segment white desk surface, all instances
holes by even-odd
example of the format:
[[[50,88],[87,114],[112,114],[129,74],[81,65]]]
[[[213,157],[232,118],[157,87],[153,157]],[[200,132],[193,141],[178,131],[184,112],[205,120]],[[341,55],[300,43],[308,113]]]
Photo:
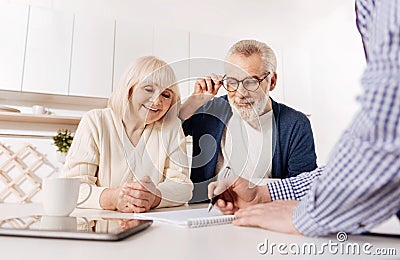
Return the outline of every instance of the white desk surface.
[[[287,235],[255,228],[247,228],[230,225],[224,225],[190,229],[162,223],[155,222],[151,227],[137,234],[118,242],[111,242],[53,239],[29,238],[0,236],[0,259],[9,260],[9,259],[72,260],[84,259],[89,260],[96,260],[105,259],[109,260],[122,259],[130,260],[159,259],[200,259],[204,260],[215,259],[278,259],[291,257],[298,259],[310,259],[310,255],[295,255],[285,256],[278,254],[276,247],[273,255],[268,252],[262,256],[257,249],[258,245],[267,239],[269,243],[284,243],[288,246],[293,243],[301,245],[305,243],[315,243],[319,249],[322,243],[327,243],[331,241],[338,243],[335,235],[322,238],[312,238],[294,235]],[[362,251],[360,255],[335,255],[326,250],[324,255],[317,258],[332,259],[400,259],[400,239],[392,238],[349,235],[346,243],[369,243],[373,246],[371,252],[377,248],[395,248],[397,256],[373,256],[367,257]],[[40,204],[27,204],[23,205],[11,204],[0,204],[0,218],[19,217],[35,214],[42,214],[42,208]],[[133,218],[131,214],[100,210],[76,209],[71,216],[93,216]],[[388,229],[400,229],[400,223],[394,218],[382,226]],[[206,207],[206,204],[185,206],[171,209],[181,209]]]

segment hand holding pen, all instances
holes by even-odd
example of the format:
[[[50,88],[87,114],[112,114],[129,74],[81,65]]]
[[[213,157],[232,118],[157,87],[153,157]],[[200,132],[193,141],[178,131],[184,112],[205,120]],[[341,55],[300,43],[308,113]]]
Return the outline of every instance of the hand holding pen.
[[[229,178],[224,178],[218,181],[210,183],[208,187],[208,196],[213,202],[213,197],[218,197],[214,199],[214,205],[224,214],[234,214],[237,210],[241,209],[260,203],[266,203],[271,201],[270,194],[267,186],[257,186],[245,179],[237,176],[233,180],[232,176]]]
[[[213,207],[218,200],[218,199],[223,198],[221,195],[222,193],[217,194],[219,195],[214,194],[218,187],[220,191],[222,188],[222,192],[226,190],[229,186],[226,185],[230,183],[228,183],[225,181],[223,186],[219,185],[219,187],[216,186],[215,189],[212,190],[211,197],[210,194],[210,185],[209,187],[209,191],[210,203],[208,207],[208,212],[210,212]],[[223,173],[221,178],[219,178],[219,183],[221,180],[225,180],[229,177],[231,170],[232,169],[228,166],[226,166]]]

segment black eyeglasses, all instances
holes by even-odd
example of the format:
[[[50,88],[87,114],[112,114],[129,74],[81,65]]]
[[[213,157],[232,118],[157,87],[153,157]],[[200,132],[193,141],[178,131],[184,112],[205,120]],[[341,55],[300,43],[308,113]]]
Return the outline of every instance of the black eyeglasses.
[[[265,79],[270,75],[269,71],[266,76],[261,79],[256,78],[252,77],[248,77],[240,81],[235,78],[230,77],[224,78],[227,76],[225,75],[222,80],[222,84],[224,87],[228,92],[232,92],[237,91],[238,88],[240,83],[242,83],[243,87],[247,90],[252,92],[256,91],[259,87],[261,82]]]

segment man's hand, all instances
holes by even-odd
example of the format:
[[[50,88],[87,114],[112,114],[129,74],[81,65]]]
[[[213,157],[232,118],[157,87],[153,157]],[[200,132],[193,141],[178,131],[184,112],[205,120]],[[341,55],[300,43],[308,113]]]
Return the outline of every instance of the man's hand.
[[[194,90],[192,94],[181,106],[179,114],[180,119],[185,120],[191,117],[196,110],[214,97],[218,92],[222,85],[222,76],[214,74],[212,74],[208,77],[196,80],[194,86]]]
[[[214,74],[211,74],[210,76],[203,79],[199,79],[195,82],[193,95],[201,95],[199,94],[209,95],[212,97],[216,95],[217,94],[219,89],[222,85],[222,76]]]
[[[236,212],[235,215],[237,218],[233,223],[234,225],[241,226],[252,226],[279,232],[293,234],[301,235],[301,233],[294,227],[292,218],[294,210],[297,205],[300,201],[292,200],[283,201],[281,200],[277,200],[270,203],[266,203],[254,205]]]
[[[210,183],[208,187],[208,197],[211,198],[216,195],[220,195],[215,205],[224,214],[231,214],[235,213],[238,209],[243,209],[255,204],[262,203],[270,202],[271,200],[268,188],[267,186],[256,186],[245,179],[236,176],[232,176],[232,177],[214,182]]]

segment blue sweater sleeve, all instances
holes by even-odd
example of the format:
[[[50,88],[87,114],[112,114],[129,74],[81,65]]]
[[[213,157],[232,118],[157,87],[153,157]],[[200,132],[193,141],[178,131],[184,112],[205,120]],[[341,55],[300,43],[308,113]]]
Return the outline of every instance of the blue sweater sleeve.
[[[317,168],[314,141],[313,134],[309,120],[305,116],[295,124],[293,133],[293,137],[289,145],[288,168],[289,176],[295,176],[303,172],[307,172],[312,171]]]
[[[183,132],[184,130],[184,135],[187,136],[192,136],[192,126],[193,116],[183,121],[182,126]]]

